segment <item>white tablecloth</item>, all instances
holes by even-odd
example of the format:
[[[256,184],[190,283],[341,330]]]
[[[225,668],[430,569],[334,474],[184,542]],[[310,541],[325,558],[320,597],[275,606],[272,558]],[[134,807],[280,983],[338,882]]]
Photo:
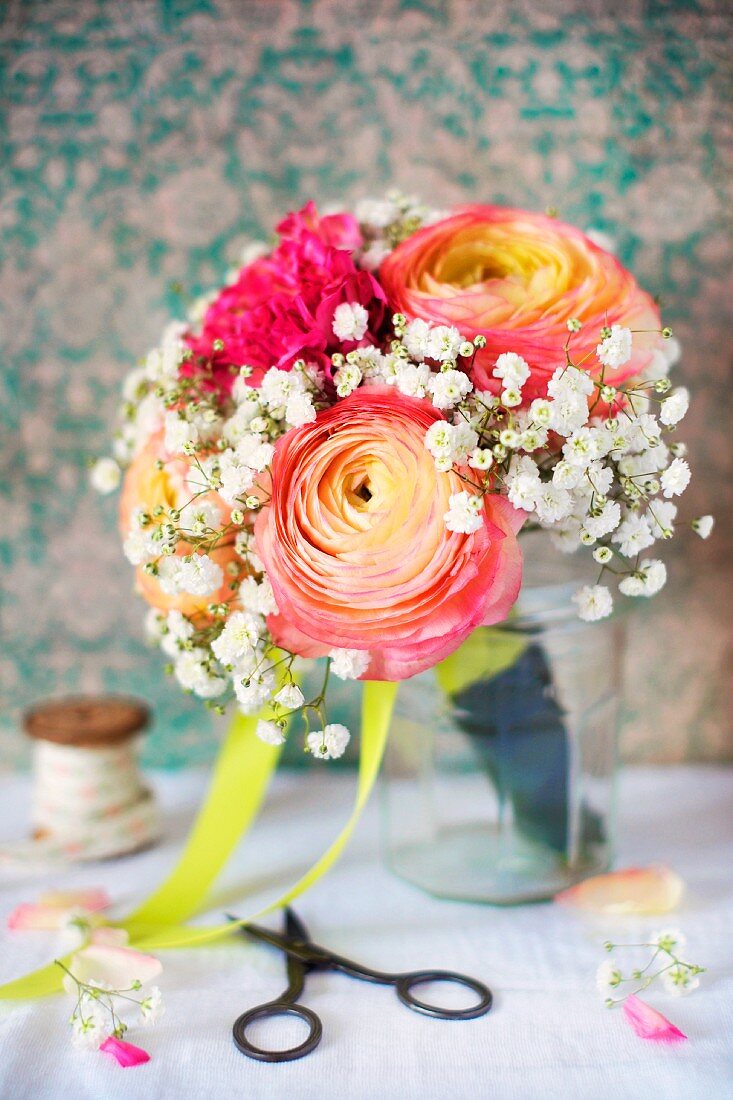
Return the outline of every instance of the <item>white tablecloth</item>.
[[[495,991],[495,1007],[487,1017],[471,1022],[440,1022],[411,1013],[398,1003],[393,991],[326,972],[309,976],[304,999],[323,1019],[324,1035],[320,1048],[305,1060],[263,1065],[244,1058],[231,1043],[231,1024],[240,1011],[280,993],[285,984],[281,954],[237,938],[211,948],[161,953],[167,1012],[155,1029],[131,1033],[153,1055],[149,1064],[124,1071],[105,1055],[74,1050],[69,1042],[67,997],[0,1009],[0,1096],[9,1100],[149,1098],[179,1100],[198,1097],[291,1100],[461,1100],[469,1098],[703,1100],[733,1096],[733,772],[701,767],[629,768],[622,777],[620,865],[667,862],[685,878],[689,889],[679,912],[661,921],[686,930],[691,960],[710,966],[700,989],[688,998],[646,995],[690,1037],[688,1042],[667,1048],[637,1039],[618,1012],[605,1009],[593,981],[605,938],[630,938],[659,924],[594,924],[557,905],[538,905],[504,909],[434,900],[388,874],[378,857],[378,800],[373,799],[342,862],[296,905],[317,942],[383,969],[450,968],[484,978]],[[263,817],[231,865],[216,897],[215,912],[241,907],[244,891],[264,902],[292,881],[346,819],[354,778],[333,775],[325,773],[277,778]],[[168,817],[167,842],[137,857],[54,874],[42,883],[29,877],[0,880],[0,981],[47,961],[55,950],[54,933],[7,933],[6,912],[49,886],[104,885],[123,912],[160,878],[173,861],[206,779],[200,771],[154,778]],[[27,811],[28,784],[25,778],[0,779],[0,839],[22,835]]]

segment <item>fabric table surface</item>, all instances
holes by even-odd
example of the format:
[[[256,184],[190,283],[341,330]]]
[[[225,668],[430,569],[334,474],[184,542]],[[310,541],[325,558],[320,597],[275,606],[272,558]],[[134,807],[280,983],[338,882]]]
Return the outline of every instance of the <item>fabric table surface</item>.
[[[70,1043],[68,996],[21,1004],[0,1003],[0,1097],[10,1100],[117,1100],[245,1097],[249,1100],[437,1100],[490,1097],[494,1100],[645,1098],[669,1100],[733,1096],[733,771],[709,766],[628,767],[621,776],[619,867],[664,862],[684,877],[688,889],[678,912],[661,918],[589,918],[552,903],[503,908],[436,900],[391,875],[379,857],[379,799],[373,798],[342,861],[295,906],[316,942],[381,970],[454,969],[486,980],[496,995],[493,1011],[479,1020],[461,1022],[433,1020],[406,1010],[389,988],[360,983],[333,972],[309,974],[303,999],[323,1020],[323,1040],[318,1050],[301,1061],[259,1064],[242,1056],[231,1041],[232,1022],[244,1010],[278,995],[286,985],[282,954],[237,936],[212,947],[160,952],[166,1013],[152,1030],[134,1028],[128,1037],[151,1052],[151,1062],[125,1071],[106,1055],[74,1049]],[[264,812],[217,886],[207,918],[273,898],[319,854],[347,818],[356,779],[324,770],[277,776]],[[193,771],[153,776],[166,816],[166,839],[159,847],[133,857],[38,876],[5,871],[0,879],[0,979],[5,982],[59,953],[58,933],[7,931],[6,915],[20,901],[32,901],[43,889],[105,886],[121,916],[158,882],[172,865],[205,786],[206,773]],[[618,1010],[607,1010],[594,982],[606,938],[628,943],[660,926],[682,927],[688,938],[687,958],[710,968],[697,991],[684,999],[650,991],[645,997],[687,1034],[688,1042],[666,1046],[636,1038]],[[30,779],[12,775],[1,780],[0,840],[20,838],[26,826]]]

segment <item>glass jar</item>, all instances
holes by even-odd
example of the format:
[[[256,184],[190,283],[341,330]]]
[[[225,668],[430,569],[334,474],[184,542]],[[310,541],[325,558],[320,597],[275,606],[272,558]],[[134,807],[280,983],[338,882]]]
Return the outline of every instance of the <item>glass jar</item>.
[[[545,538],[532,535],[525,559],[525,581],[511,620],[499,627],[481,627],[446,663],[400,684],[387,750],[382,783],[384,849],[389,866],[397,875],[439,897],[505,904],[546,899],[570,885],[609,867],[613,849],[617,736],[624,624],[615,618],[589,624],[578,620],[571,596],[586,579],[578,576]]]

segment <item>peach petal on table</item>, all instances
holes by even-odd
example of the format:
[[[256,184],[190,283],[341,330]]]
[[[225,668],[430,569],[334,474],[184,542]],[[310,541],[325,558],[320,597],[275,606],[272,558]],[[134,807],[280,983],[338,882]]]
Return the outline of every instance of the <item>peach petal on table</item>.
[[[21,903],[8,915],[7,928],[14,930],[54,930],[62,928],[66,923],[70,913],[81,912],[97,912],[109,906],[111,900],[104,889],[85,889],[87,890],[45,892],[36,903]]]
[[[663,866],[651,866],[644,868],[631,868],[594,876],[556,895],[554,901],[584,910],[608,914],[650,915],[666,913],[676,908],[680,901],[684,890],[684,882],[675,872]]]
[[[622,1010],[625,1018],[638,1037],[659,1042],[670,1043],[685,1041],[688,1037],[683,1033],[663,1015],[634,995],[630,995],[623,1001]]]
[[[129,989],[136,980],[144,984],[159,975],[162,970],[162,965],[158,959],[128,947],[102,943],[91,943],[74,954],[69,964],[69,969],[75,978],[82,982],[96,981],[104,983],[114,989]],[[65,984],[71,980],[66,977]]]
[[[93,945],[103,945],[119,947],[124,947],[128,945],[129,941],[129,934],[125,929],[107,925],[101,925],[91,929],[89,936],[89,942]]]
[[[39,897],[38,904],[64,910],[77,909],[83,909],[90,912],[96,912],[107,908],[111,905],[111,900],[106,890],[102,888],[91,888],[78,890],[60,891],[52,891],[46,892]]]
[[[40,930],[57,930],[62,927],[65,922],[68,911],[50,906],[28,903],[21,903],[7,917],[7,928],[17,931]]]
[[[100,1045],[99,1050],[112,1055],[121,1067],[126,1068],[146,1063],[150,1060],[150,1055],[145,1050],[125,1041],[110,1036]]]

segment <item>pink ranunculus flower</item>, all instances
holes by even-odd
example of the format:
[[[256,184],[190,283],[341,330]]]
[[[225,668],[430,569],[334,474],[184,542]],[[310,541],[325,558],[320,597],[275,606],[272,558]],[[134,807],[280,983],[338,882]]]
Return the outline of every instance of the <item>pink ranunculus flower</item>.
[[[331,353],[379,342],[386,315],[386,298],[378,282],[367,272],[357,270],[350,252],[362,242],[358,226],[352,215],[340,214],[320,218],[311,202],[301,212],[289,215],[278,227],[281,241],[275,250],[244,267],[235,282],[223,290],[207,310],[200,334],[186,338],[195,358],[183,369],[187,373],[211,369],[216,385],[228,392],[237,368],[245,364],[255,369],[249,384],[257,386],[267,368],[289,369],[297,359],[305,359],[329,371]],[[358,303],[368,311],[368,326],[361,340],[342,343],[333,332],[335,307],[344,302]],[[214,341],[221,341],[224,347],[216,351]]]
[[[471,535],[447,530],[444,520],[451,496],[467,488],[454,470],[439,472],[424,443],[426,431],[441,415],[428,401],[408,397],[386,385],[360,388],[333,407],[319,413],[315,422],[285,434],[277,443],[272,465],[272,498],[259,515],[255,529],[258,551],[266,567],[280,613],[267,621],[275,643],[303,656],[323,656],[335,647],[368,651],[371,661],[362,679],[399,681],[428,668],[458,648],[476,626],[503,621],[517,597],[521,580],[521,557],[516,535],[524,517],[497,493],[484,496],[483,525]]]
[[[583,329],[571,337],[570,352],[574,363],[596,373],[601,367],[595,355],[602,326],[616,324],[643,331],[634,335],[632,359],[615,370],[606,370],[605,381],[619,383],[638,374],[648,364],[660,339],[660,316],[655,303],[614,256],[597,246],[578,229],[541,214],[489,205],[459,207],[450,217],[424,228],[400,244],[383,262],[378,272],[392,309],[434,324],[453,325],[469,340],[481,333],[487,345],[476,354],[470,373],[477,388],[498,393],[502,385],[492,374],[498,355],[515,351],[527,361],[532,373],[523,390],[525,402],[546,394],[547,383],[554,370],[565,363],[565,345],[568,339],[567,320],[577,318]]]

